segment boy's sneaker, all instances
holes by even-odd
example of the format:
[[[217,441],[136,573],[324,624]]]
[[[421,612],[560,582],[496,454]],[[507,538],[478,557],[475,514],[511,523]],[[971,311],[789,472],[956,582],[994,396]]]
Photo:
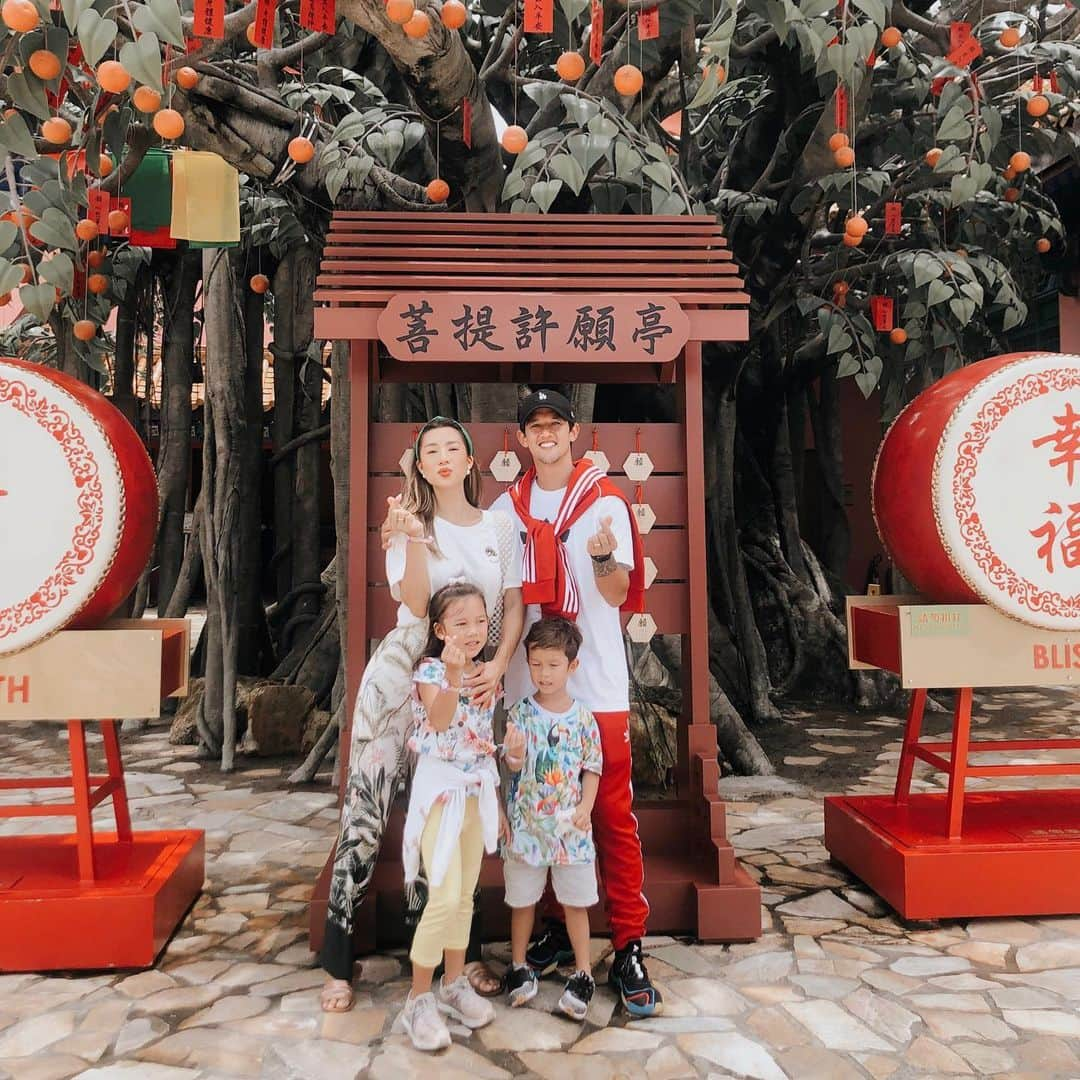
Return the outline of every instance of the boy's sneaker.
[[[507,972],[506,981],[510,1005],[515,1008],[521,1006],[534,999],[538,991],[538,982],[536,974],[527,964],[521,967],[512,966]]]
[[[480,1028],[495,1020],[495,1009],[491,1002],[480,997],[463,974],[448,985],[444,979],[440,981],[439,996],[439,1009],[472,1030]]]
[[[414,998],[410,992],[399,1018],[400,1025],[409,1036],[415,1049],[423,1051],[435,1051],[451,1046],[451,1035],[441,1016],[433,993],[427,992]]]
[[[567,1016],[578,1021],[583,1021],[586,1017],[589,1005],[595,991],[595,984],[591,975],[584,971],[578,971],[575,975],[571,976],[558,1003],[558,1008]]]
[[[551,973],[559,966],[574,959],[574,952],[564,924],[556,920],[548,919],[546,928],[539,938],[530,943],[526,956],[527,963],[541,977]]]
[[[609,976],[609,983],[619,996],[623,1004],[632,1017],[643,1018],[659,1015],[663,1008],[662,996],[652,984],[645,966],[640,939],[616,951]]]

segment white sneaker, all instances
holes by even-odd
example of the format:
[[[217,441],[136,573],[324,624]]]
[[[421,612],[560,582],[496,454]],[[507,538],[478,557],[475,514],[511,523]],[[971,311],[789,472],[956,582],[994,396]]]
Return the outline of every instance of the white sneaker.
[[[451,1035],[441,1015],[433,993],[427,992],[414,998],[410,992],[399,1018],[402,1027],[409,1036],[415,1048],[422,1051],[433,1051],[443,1049],[451,1045]]]
[[[480,1028],[494,1021],[496,1013],[492,1003],[478,995],[469,982],[464,974],[448,984],[440,979],[439,1006],[441,1010],[471,1029]]]

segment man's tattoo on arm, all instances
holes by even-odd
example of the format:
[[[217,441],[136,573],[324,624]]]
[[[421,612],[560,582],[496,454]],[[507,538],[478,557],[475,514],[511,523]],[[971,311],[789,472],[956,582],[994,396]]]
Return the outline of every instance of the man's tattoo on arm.
[[[593,568],[594,576],[599,578],[609,576],[614,573],[623,568],[611,556],[602,560],[593,559]]]

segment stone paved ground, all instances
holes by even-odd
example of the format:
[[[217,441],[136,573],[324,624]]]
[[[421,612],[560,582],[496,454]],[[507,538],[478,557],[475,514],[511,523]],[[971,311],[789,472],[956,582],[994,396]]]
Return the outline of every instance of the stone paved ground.
[[[124,739],[136,825],[203,828],[207,835],[207,889],[152,972],[63,976],[0,975],[0,1077],[34,1080],[79,1076],[88,1080],[208,1080],[225,1077],[306,1078],[486,1078],[531,1076],[561,1080],[701,1076],[846,1080],[938,1076],[1080,1077],[1080,918],[1005,919],[906,926],[828,859],[821,842],[824,790],[888,790],[895,767],[901,723],[897,718],[794,712],[767,737],[783,767],[774,782],[726,780],[730,829],[745,864],[764,884],[764,936],[750,946],[699,946],[665,937],[650,940],[650,969],[668,1001],[663,1018],[628,1024],[602,986],[584,1029],[551,1014],[558,986],[546,983],[537,1008],[512,1011],[501,1006],[495,1024],[473,1035],[458,1030],[453,1048],[434,1061],[415,1053],[390,1027],[408,988],[402,955],[379,955],[366,961],[353,1013],[325,1017],[318,1011],[317,988],[323,979],[306,947],[306,900],[335,832],[334,797],[325,783],[294,792],[282,782],[289,763],[250,762],[228,778],[195,760],[192,748],[170,748],[162,728]],[[1015,693],[981,702],[975,727],[1065,735],[1080,732],[1080,700],[1063,692]],[[60,771],[65,755],[61,729],[46,725],[0,727],[4,774]],[[3,831],[69,827],[60,820],[4,822]]]

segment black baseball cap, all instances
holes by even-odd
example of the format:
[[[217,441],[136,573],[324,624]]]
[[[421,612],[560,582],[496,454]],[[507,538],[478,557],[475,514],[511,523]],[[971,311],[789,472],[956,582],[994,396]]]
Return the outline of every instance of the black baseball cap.
[[[577,423],[571,402],[565,396],[554,390],[541,389],[533,392],[519,402],[518,409],[518,417],[519,427],[523,432],[530,416],[535,412],[541,409],[549,409],[565,420],[572,426]]]

